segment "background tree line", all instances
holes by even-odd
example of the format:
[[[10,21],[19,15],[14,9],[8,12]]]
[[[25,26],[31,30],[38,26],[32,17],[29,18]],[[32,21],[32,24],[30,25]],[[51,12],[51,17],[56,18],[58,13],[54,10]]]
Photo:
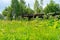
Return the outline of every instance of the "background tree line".
[[[38,1],[38,0],[35,0],[35,2],[34,2],[34,9],[32,9],[30,8],[30,4],[26,5],[26,3],[25,0],[11,0],[11,5],[7,7],[3,10],[2,14],[4,16],[4,18],[8,19],[8,20],[13,20],[13,19],[16,20],[16,19],[19,19],[19,17],[21,14],[32,14],[35,13],[36,14],[36,13],[43,13],[44,12],[46,14],[51,12],[60,11],[60,4],[55,3],[53,0],[50,0],[50,3],[49,4],[47,4],[47,6],[45,8],[43,8],[43,0],[40,0]],[[39,2],[40,1],[40,2]]]

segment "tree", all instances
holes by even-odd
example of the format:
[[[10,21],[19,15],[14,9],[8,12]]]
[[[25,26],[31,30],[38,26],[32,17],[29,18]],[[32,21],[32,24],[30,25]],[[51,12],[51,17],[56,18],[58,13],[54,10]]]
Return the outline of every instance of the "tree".
[[[35,14],[36,13],[40,13],[40,7],[38,1],[39,0],[35,0],[34,7]]]
[[[2,12],[3,15],[6,16],[7,16],[8,12],[6,7]]]
[[[4,16],[5,17],[10,20],[12,19],[12,10],[11,6],[9,6],[5,8],[2,13]]]
[[[21,14],[24,14],[26,12],[26,8],[25,1],[24,0],[20,0],[20,10]]]
[[[42,14],[43,11],[43,0],[40,0],[40,8]]]
[[[26,9],[27,14],[33,14],[34,12],[30,7],[29,3],[28,6]]]
[[[21,14],[26,13],[26,8],[24,0],[20,0],[20,2],[17,0],[11,0],[11,6],[5,8],[2,13],[3,13],[4,16],[8,18],[6,19],[11,19],[9,20],[15,19],[16,20]]]
[[[60,11],[59,4],[57,4],[52,0],[50,0],[50,3],[48,4],[47,5],[44,9],[44,12],[47,13],[53,12]]]
[[[15,19],[19,17],[17,16],[19,16],[21,12],[20,8],[20,4],[19,4],[18,0],[12,0],[11,3],[12,11],[12,15],[15,16]]]
[[[4,18],[4,17],[1,13],[0,15],[0,20],[3,20]]]

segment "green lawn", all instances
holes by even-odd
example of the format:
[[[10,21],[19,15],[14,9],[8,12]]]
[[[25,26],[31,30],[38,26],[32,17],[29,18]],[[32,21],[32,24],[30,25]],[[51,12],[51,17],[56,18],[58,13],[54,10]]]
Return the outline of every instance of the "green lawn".
[[[49,20],[39,20],[25,21],[0,21],[0,40],[60,40],[60,20],[56,21],[58,20],[54,20],[53,19]]]

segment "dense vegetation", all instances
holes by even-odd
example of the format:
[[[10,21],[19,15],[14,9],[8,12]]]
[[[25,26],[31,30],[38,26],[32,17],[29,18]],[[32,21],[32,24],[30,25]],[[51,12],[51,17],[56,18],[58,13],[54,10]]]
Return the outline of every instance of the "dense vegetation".
[[[44,20],[37,19],[39,20],[26,21],[21,21],[23,20],[19,21],[0,21],[0,40],[60,40],[60,20],[58,21],[54,19]]]
[[[41,1],[35,0],[33,1],[35,1],[34,4],[34,9],[31,9],[30,6],[29,2],[28,5],[26,5],[25,0],[11,0],[11,5],[5,8],[2,12],[2,14],[0,14],[0,20],[1,18],[0,23],[0,40],[60,40],[60,20],[51,16],[47,19],[45,18],[42,19],[37,17],[36,19],[32,17],[32,20],[27,21],[27,17],[26,19],[21,18],[20,16],[24,14],[34,14],[34,15],[39,13],[40,14],[40,13],[43,14],[43,13],[46,14],[50,13],[54,14],[52,13],[57,11],[60,12],[60,4],[55,3],[54,0],[50,0],[50,3],[48,4],[47,5],[44,9],[43,6],[43,1],[45,0],[39,0]],[[44,17],[46,17],[45,14]],[[49,16],[48,14],[47,17]],[[59,14],[60,16],[60,13]],[[40,16],[41,15],[39,15],[39,16]],[[4,20],[3,21],[3,19],[4,19]],[[10,22],[10,20],[11,20],[11,21]]]
[[[30,7],[30,6],[29,2],[27,6],[25,0],[11,0],[11,5],[7,7],[3,10],[2,15],[4,15],[4,18],[5,16],[7,20],[14,20],[12,19],[16,20],[20,18],[21,14],[35,14],[42,13],[46,14],[56,12],[56,11],[60,12],[60,4],[56,3],[55,2],[54,0],[50,0],[50,3],[48,4],[47,5],[44,9],[43,6],[43,1],[45,0],[34,0],[34,6],[32,10]]]

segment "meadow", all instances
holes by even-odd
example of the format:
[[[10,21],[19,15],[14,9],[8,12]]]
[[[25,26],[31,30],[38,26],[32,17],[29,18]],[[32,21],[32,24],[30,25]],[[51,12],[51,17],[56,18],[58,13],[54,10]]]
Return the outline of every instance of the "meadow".
[[[1,21],[0,19],[0,40],[60,40],[60,20],[51,19],[47,20],[49,19],[43,20],[39,20],[38,18],[38,20],[24,21],[23,20],[19,21],[13,21],[15,20],[11,21],[3,21],[5,20]]]

